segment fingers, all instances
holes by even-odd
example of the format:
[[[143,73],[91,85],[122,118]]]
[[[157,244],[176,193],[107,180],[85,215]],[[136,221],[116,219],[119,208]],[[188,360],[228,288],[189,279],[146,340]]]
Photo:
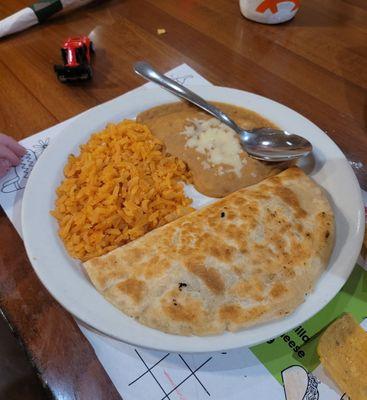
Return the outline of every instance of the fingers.
[[[10,162],[8,160],[4,159],[0,159],[0,178],[1,178],[6,175],[6,174],[9,170],[11,166]]]
[[[14,152],[4,145],[0,144],[0,159],[4,159],[9,161],[11,165],[15,166],[19,164],[20,160],[19,156],[17,156]]]
[[[22,157],[26,152],[26,149],[22,146],[19,144],[14,140],[14,142],[8,142],[10,143],[6,146],[15,153],[18,157]]]
[[[19,157],[23,156],[26,152],[26,149],[17,142],[16,140],[9,136],[0,133],[0,145],[2,144],[9,148],[13,153]]]
[[[17,141],[11,137],[0,133],[0,177],[4,176],[9,170],[11,166],[15,166],[19,164],[21,157],[26,153],[26,149],[24,147],[17,143]]]

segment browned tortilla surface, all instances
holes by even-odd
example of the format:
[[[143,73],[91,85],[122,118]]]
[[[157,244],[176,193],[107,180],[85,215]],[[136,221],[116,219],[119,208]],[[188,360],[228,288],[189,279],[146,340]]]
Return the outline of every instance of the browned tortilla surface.
[[[166,332],[183,335],[202,335],[217,334],[226,330],[233,331],[262,322],[282,317],[293,311],[313,288],[322,271],[326,268],[332,248],[334,237],[334,225],[333,212],[324,191],[299,168],[291,168],[275,176],[265,180],[259,184],[240,190],[208,206],[161,227],[130,243],[103,256],[86,262],[84,266],[92,282],[105,298],[126,314],[135,318],[141,323]]]

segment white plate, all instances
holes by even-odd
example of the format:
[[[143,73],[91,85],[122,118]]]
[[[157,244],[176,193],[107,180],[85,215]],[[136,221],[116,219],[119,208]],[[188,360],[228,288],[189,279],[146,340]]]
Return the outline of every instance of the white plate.
[[[195,87],[196,92],[208,100],[226,102],[252,109],[271,120],[283,129],[303,135],[314,145],[315,164],[310,174],[330,195],[336,218],[336,243],[328,268],[319,281],[314,291],[296,311],[286,318],[247,329],[238,332],[206,337],[186,337],[167,334],[144,326],[126,316],[104,299],[92,285],[77,262],[68,256],[57,234],[57,224],[48,212],[54,207],[55,191],[61,180],[63,168],[69,154],[78,152],[78,146],[89,139],[90,134],[103,128],[107,122],[117,122],[124,118],[134,118],[138,112],[157,105],[178,100],[174,96],[160,89],[136,91],[104,104],[82,114],[55,139],[36,164],[28,182],[23,198],[22,225],[25,245],[30,260],[39,278],[56,300],[75,316],[94,329],[119,340],[143,347],[176,352],[199,352],[216,351],[257,344],[279,335],[301,324],[320,310],[335,296],[347,279],[353,268],[361,247],[364,228],[364,212],[359,185],[353,172],[343,154],[331,139],[315,125],[296,112],[278,103],[260,96],[234,89],[218,87]]]

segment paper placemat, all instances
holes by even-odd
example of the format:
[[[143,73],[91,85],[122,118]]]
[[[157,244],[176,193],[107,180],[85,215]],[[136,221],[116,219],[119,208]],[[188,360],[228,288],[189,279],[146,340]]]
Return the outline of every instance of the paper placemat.
[[[280,399],[297,400],[305,400],[306,396],[302,395],[299,399],[287,393],[283,386],[283,376],[294,376],[294,386],[300,385],[300,392],[307,393],[307,400],[337,400],[346,398],[327,377],[319,363],[315,350],[320,333],[333,320],[346,311],[351,312],[367,331],[367,271],[362,267],[357,265],[348,281],[339,294],[317,315],[292,331],[266,343],[250,348],[241,348],[225,352],[194,354],[182,354],[161,352],[138,348],[103,336],[78,323],[81,330],[93,347],[97,356],[119,392],[125,400],[202,400],[206,399],[225,400],[239,400],[255,398],[259,400]],[[20,215],[23,190],[33,166],[52,139],[68,126],[77,116],[23,140],[21,144],[28,149],[19,166],[12,168],[6,176],[0,180],[0,204],[20,235],[22,236]],[[183,84],[196,85],[212,85],[185,63],[167,73],[167,75]],[[154,84],[148,83],[133,91],[143,91]],[[363,192],[365,203],[367,205],[367,193]],[[360,259],[360,265],[365,263]]]

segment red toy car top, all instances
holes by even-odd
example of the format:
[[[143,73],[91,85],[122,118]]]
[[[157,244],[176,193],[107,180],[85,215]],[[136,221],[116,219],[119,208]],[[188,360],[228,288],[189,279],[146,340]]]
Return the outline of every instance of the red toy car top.
[[[61,52],[64,65],[55,65],[55,71],[60,81],[65,82],[69,80],[86,79],[90,79],[92,76],[91,59],[91,55],[94,51],[93,42],[86,36],[68,38],[62,45]]]

